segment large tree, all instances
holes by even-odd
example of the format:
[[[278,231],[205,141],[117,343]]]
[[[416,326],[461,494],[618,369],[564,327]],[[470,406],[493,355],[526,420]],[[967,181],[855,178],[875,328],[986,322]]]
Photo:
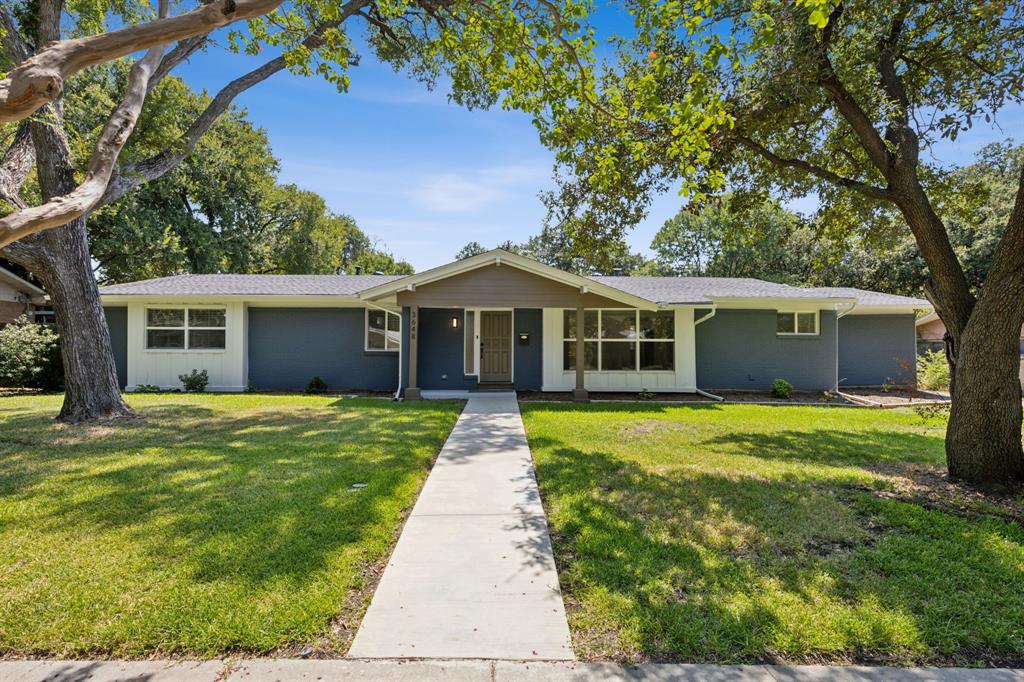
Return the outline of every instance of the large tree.
[[[539,120],[544,137],[567,168],[560,203],[582,231],[615,232],[636,219],[651,192],[675,185],[698,200],[727,188],[734,192],[789,197],[816,196],[835,227],[864,233],[894,212],[909,230],[928,269],[926,291],[947,328],[947,354],[951,366],[953,402],[946,439],[948,468],[952,476],[978,482],[1024,480],[1018,337],[1024,318],[1024,199],[1019,176],[1014,183],[1015,197],[983,284],[974,292],[953,246],[944,216],[951,198],[949,170],[935,161],[930,149],[1021,101],[1024,67],[1024,4],[1004,1],[976,3],[959,0],[800,0],[785,2],[721,0],[662,3],[634,0],[635,35],[619,43],[618,59],[579,100]]]
[[[118,393],[108,333],[91,270],[86,225],[88,212],[176,169],[194,150],[238,94],[281,71],[323,77],[347,90],[347,69],[357,62],[349,32],[357,27],[365,30],[368,47],[379,59],[432,86],[442,75],[451,86],[451,98],[461,105],[485,107],[502,100],[503,105],[536,112],[548,102],[564,99],[579,91],[578,73],[583,73],[591,39],[580,27],[585,8],[574,0],[562,2],[502,0],[484,3],[472,1],[303,0],[248,22],[246,29],[230,33],[231,47],[256,56],[267,47],[278,54],[259,67],[225,85],[182,133],[152,157],[116,162],[139,117],[146,95],[178,64],[206,45],[206,33],[167,33],[168,39],[189,35],[165,54],[155,46],[131,69],[122,100],[116,103],[98,135],[80,183],[64,116],[63,79],[85,67],[158,43],[149,32],[129,49],[110,47],[110,40],[68,44],[61,55],[82,55],[83,43],[94,62],[60,62],[49,82],[56,87],[17,102],[9,95],[26,82],[24,70],[14,69],[10,80],[0,84],[0,98],[10,106],[25,106],[2,120],[12,120],[37,107],[41,113],[10,132],[12,142],[0,161],[0,196],[14,209],[0,220],[0,244],[10,243],[0,254],[37,272],[52,297],[63,340],[67,391],[59,418],[74,421],[132,414]],[[50,64],[50,46],[67,32],[102,33],[104,18],[113,13],[130,24],[138,7],[132,3],[100,2],[66,8],[62,0],[25,0],[15,14],[0,5],[4,50],[8,64]],[[39,205],[30,206],[20,191],[35,163]],[[236,3],[251,10],[260,0]],[[219,20],[209,23],[210,30],[226,23]],[[126,35],[113,31],[111,41]]]

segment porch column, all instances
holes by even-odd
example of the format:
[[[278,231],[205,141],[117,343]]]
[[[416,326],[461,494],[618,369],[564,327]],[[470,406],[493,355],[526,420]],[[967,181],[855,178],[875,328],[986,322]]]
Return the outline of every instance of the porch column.
[[[585,387],[584,317],[584,308],[580,306],[576,310],[576,353],[575,372],[576,384],[573,393],[573,402],[589,402],[589,394]]]
[[[417,400],[421,399],[421,393],[417,381],[418,337],[418,306],[410,306],[409,325],[409,342],[407,351],[408,355],[408,384],[404,394],[405,400]]]

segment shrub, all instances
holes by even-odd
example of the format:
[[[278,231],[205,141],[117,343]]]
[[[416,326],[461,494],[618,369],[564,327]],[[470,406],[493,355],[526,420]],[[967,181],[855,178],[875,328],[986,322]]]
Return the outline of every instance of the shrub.
[[[774,397],[782,399],[788,399],[793,391],[793,386],[787,381],[783,379],[775,379],[772,384],[771,395]]]
[[[308,394],[317,394],[327,392],[328,387],[325,381],[320,376],[314,376],[308,383],[305,392]]]
[[[656,394],[644,388],[638,393],[638,397],[642,400],[650,400],[654,398]]]
[[[932,350],[924,353],[917,358],[917,375],[919,387],[926,390],[936,390],[947,389],[950,381],[949,366],[943,352],[938,350]]]
[[[57,390],[63,385],[63,376],[58,335],[51,327],[34,323],[26,316],[22,316],[0,330],[0,385],[7,387],[22,388],[30,387]]]
[[[134,392],[139,393],[158,393],[162,391],[161,387],[157,385],[151,384],[139,384],[134,387]]]
[[[191,373],[179,375],[179,380],[181,381],[186,392],[205,392],[209,379],[207,370],[202,370],[192,369]]]

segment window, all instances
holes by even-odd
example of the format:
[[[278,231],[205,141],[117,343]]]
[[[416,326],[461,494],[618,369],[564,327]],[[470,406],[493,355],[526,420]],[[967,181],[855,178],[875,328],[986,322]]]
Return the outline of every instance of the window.
[[[779,311],[777,314],[777,322],[776,326],[777,334],[782,335],[818,335],[818,311],[806,312],[787,312]]]
[[[400,349],[401,339],[401,319],[399,314],[388,311],[367,308],[367,322],[366,351],[394,351]]]
[[[585,310],[584,315],[584,369],[592,371],[674,371],[674,311],[600,310]],[[563,367],[565,371],[575,370],[576,364],[576,310],[564,310],[563,315]]]
[[[152,350],[223,350],[226,346],[226,310],[222,308],[150,308],[146,309],[146,348]]]

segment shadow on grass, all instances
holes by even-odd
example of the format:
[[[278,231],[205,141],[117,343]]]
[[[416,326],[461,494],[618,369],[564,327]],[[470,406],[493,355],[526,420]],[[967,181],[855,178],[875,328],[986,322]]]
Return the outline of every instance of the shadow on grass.
[[[397,517],[396,495],[414,496],[417,479],[423,477],[449,429],[442,411],[430,406],[394,406],[383,401],[345,400],[322,407],[294,407],[280,411],[260,410],[241,415],[196,404],[144,406],[142,421],[90,427],[52,427],[48,419],[37,414],[0,414],[0,498],[7,504],[24,506],[25,514],[3,516],[0,532],[52,533],[56,538],[70,529],[113,531],[133,537],[133,551],[146,551],[154,561],[185,566],[195,582],[245,581],[253,587],[283,579],[298,585],[309,576],[330,567],[328,560],[343,546],[357,547],[368,534],[380,538],[382,517]],[[364,488],[351,490],[354,483],[366,484]]]
[[[565,589],[578,653],[585,658],[612,658],[631,661],[756,662],[797,661],[979,663],[1020,664],[1024,659],[1024,606],[1018,596],[1024,588],[1024,528],[997,521],[971,521],[902,502],[882,500],[833,476],[827,467],[796,482],[750,470],[701,469],[695,465],[655,471],[599,448],[580,449],[549,432],[532,440],[542,495],[551,515],[555,554]],[[709,449],[725,443],[739,446],[741,454],[825,463],[867,461],[869,452],[909,434],[814,432],[722,435],[706,442]],[[934,448],[929,439],[912,434],[885,457]]]

